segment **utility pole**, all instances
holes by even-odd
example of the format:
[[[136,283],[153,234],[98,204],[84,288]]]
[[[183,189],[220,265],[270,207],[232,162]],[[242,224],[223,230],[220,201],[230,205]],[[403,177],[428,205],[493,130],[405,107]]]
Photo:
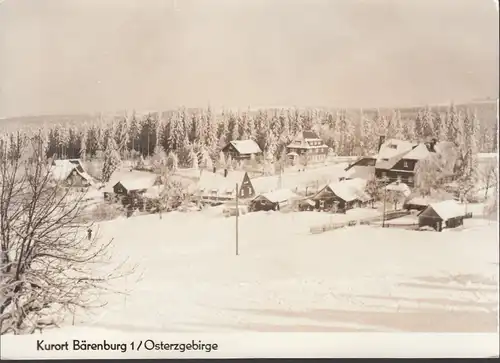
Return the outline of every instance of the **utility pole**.
[[[385,180],[384,181],[384,198],[383,209],[383,213],[382,228],[386,227],[385,226],[386,210],[387,190],[387,184]]]
[[[236,253],[237,257],[239,255],[238,234],[238,220],[239,214],[238,195],[238,183],[236,183],[236,206],[235,233],[236,251]]]

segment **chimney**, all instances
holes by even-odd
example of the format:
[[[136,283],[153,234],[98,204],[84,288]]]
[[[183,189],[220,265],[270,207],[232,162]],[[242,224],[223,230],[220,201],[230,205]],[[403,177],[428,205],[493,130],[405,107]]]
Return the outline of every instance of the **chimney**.
[[[432,152],[436,152],[435,147],[436,143],[437,145],[437,140],[436,138],[432,138],[432,139],[429,144],[429,151]]]
[[[216,173],[216,168],[214,165],[213,169],[213,173]]]
[[[379,138],[379,142],[377,152],[379,152],[382,145],[384,144],[385,140],[385,136],[381,135]]]
[[[228,173],[228,170],[226,169],[224,169],[224,177],[227,177]]]

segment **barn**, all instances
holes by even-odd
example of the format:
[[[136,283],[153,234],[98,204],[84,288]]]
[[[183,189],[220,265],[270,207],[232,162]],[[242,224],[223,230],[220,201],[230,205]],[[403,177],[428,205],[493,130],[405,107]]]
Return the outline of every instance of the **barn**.
[[[222,148],[222,152],[227,156],[231,156],[231,158],[235,160],[239,160],[250,159],[252,155],[256,155],[262,153],[262,151],[258,145],[254,140],[233,140],[226,145]]]
[[[233,200],[236,198],[236,193],[238,193],[238,198],[245,199],[253,198],[256,194],[251,180],[246,172],[242,171],[230,171],[226,169],[221,173],[220,173],[215,170],[212,173],[203,171],[198,183],[196,195],[197,195],[199,200],[215,204],[224,203],[222,202]],[[238,184],[238,191],[236,191],[236,184]]]
[[[454,228],[463,225],[464,211],[462,207],[454,200],[448,200],[439,202],[432,203],[425,208],[418,216],[419,223],[419,227],[429,226],[433,228],[437,231],[441,232],[443,228]]]
[[[289,189],[280,189],[278,190],[262,194],[261,194],[254,198],[250,203],[250,211],[268,211],[272,210],[277,211],[286,206],[290,204],[293,200],[299,197]]]
[[[58,182],[62,182],[68,186],[77,187],[87,187],[92,185],[93,183],[92,177],[85,171],[82,164],[79,159],[67,159],[63,160],[53,160],[50,171],[53,179]]]
[[[327,185],[312,197],[310,199],[314,201],[316,209],[323,210],[340,210],[344,211],[355,207],[359,207],[367,203],[371,199],[365,192],[366,180],[358,178],[356,179],[349,179]]]

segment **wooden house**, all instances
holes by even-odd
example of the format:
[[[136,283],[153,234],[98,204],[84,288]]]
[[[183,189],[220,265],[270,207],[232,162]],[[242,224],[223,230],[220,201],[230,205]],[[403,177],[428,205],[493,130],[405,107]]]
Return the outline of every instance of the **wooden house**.
[[[447,200],[440,202],[432,203],[425,208],[418,216],[419,223],[419,227],[429,226],[433,228],[437,231],[441,232],[443,228],[454,228],[463,225],[463,220],[465,216],[464,210],[455,200]]]
[[[200,201],[204,201],[214,204],[218,204],[235,199],[237,194],[240,199],[246,199],[253,198],[256,193],[251,180],[246,172],[242,171],[231,171],[224,169],[221,173],[214,169],[214,172],[202,172],[197,187],[196,195]],[[236,184],[238,184],[238,190],[236,190]]]
[[[379,143],[380,145],[375,164],[375,175],[377,179],[386,179],[389,183],[397,181],[405,183],[410,187],[414,186],[417,169],[417,165],[420,161],[437,157],[445,150],[449,148],[448,142],[443,142],[439,143],[436,139],[426,143],[415,143],[404,140],[392,139],[386,141],[382,135]],[[442,175],[446,174],[445,170]]]
[[[358,179],[349,179],[327,185],[317,193],[310,199],[315,202],[316,209],[323,210],[346,210],[364,205],[372,199],[365,193],[366,184],[366,180],[360,178]]]
[[[68,186],[73,187],[87,187],[93,185],[93,180],[91,176],[85,171],[81,162],[79,159],[67,159],[63,160],[54,160],[50,168],[51,175],[54,180],[58,182],[61,182]]]
[[[328,153],[328,147],[320,137],[313,131],[303,131],[296,134],[292,141],[287,147],[287,156],[294,161],[302,158],[304,162],[309,163],[323,162],[326,160]]]
[[[257,143],[253,140],[233,140],[223,147],[222,151],[226,156],[230,156],[234,160],[241,160],[250,159],[252,155],[257,155],[262,153],[262,151]]]
[[[272,210],[277,211],[284,207],[288,205],[294,200],[295,200],[299,197],[289,189],[281,189],[259,195],[250,202],[250,211],[270,211]]]

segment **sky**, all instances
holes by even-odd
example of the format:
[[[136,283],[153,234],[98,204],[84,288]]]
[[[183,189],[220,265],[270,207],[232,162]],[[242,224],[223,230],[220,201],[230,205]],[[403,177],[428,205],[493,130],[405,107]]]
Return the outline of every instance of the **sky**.
[[[397,107],[465,101],[498,96],[498,10],[493,0],[122,0],[0,0],[0,117],[126,110],[164,110],[177,107],[226,107],[237,108],[278,106],[371,107]]]

